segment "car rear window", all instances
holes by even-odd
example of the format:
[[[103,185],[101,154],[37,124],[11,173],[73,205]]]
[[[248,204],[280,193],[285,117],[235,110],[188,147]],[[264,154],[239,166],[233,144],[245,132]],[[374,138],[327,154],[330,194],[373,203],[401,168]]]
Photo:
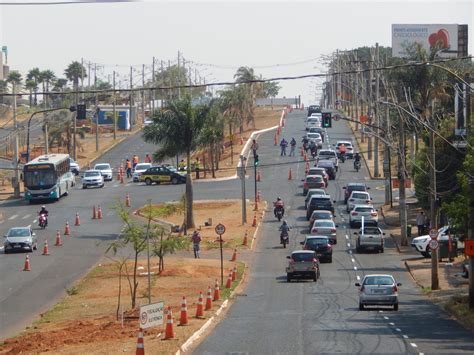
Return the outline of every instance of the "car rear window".
[[[358,207],[354,209],[358,212],[367,213],[373,212],[375,210],[371,207]]]
[[[352,196],[352,198],[361,199],[366,199],[368,198],[368,194],[360,193],[353,193]]]
[[[332,219],[332,215],[328,210],[328,213],[322,212],[316,212],[312,214],[312,219],[316,220],[321,219]]]
[[[348,188],[349,191],[366,191],[366,187],[362,185],[349,185]]]
[[[316,195],[311,198],[311,202],[326,202],[330,201],[330,197],[328,196],[324,196]]]
[[[314,258],[314,253],[293,253],[292,255],[292,259],[296,262],[307,261],[312,261]]]
[[[328,238],[311,238],[307,239],[305,244],[308,246],[326,245],[330,243],[329,242]]]
[[[95,169],[100,170],[110,169],[110,165],[108,164],[98,164],[100,165],[96,165],[95,168]]]
[[[313,175],[311,176],[307,176],[306,178],[306,182],[321,182],[323,178],[321,177],[323,176],[317,175]]]
[[[379,229],[378,228],[368,227],[366,228],[364,228],[364,234],[370,234],[374,235],[377,234],[381,234]]]
[[[315,227],[334,227],[334,225],[332,221],[326,220],[316,220],[316,222],[314,224]]]
[[[369,276],[371,277],[366,277],[363,284],[366,285],[392,285],[394,282],[392,278],[388,276]]]

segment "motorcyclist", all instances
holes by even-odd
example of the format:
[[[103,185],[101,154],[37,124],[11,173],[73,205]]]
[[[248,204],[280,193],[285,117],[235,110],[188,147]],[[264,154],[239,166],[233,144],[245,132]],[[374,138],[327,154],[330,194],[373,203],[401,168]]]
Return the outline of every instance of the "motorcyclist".
[[[308,149],[309,141],[307,137],[303,137],[303,140],[302,141],[304,150],[307,151]]]
[[[291,229],[289,225],[288,225],[286,220],[285,219],[279,229],[281,231],[280,238],[280,244],[284,243],[283,242],[283,238],[284,236],[288,236],[289,232],[290,228]]]
[[[276,218],[277,212],[280,208],[281,209],[284,215],[284,204],[283,200],[279,197],[277,197],[277,199],[274,203],[273,201],[274,207],[274,214]]]
[[[360,152],[356,152],[354,156],[354,167],[355,169],[358,164],[360,167],[361,157],[359,153]]]
[[[339,147],[339,155],[342,162],[346,161],[345,160],[345,155],[347,151],[345,144],[341,144]]]
[[[45,224],[47,227],[48,221],[48,216],[49,212],[47,211],[45,206],[43,206],[45,205],[41,206],[41,209],[38,214],[39,216],[44,215],[45,217]]]
[[[315,142],[313,141],[311,141],[309,147],[310,151],[312,156],[315,157],[317,154],[317,147]]]

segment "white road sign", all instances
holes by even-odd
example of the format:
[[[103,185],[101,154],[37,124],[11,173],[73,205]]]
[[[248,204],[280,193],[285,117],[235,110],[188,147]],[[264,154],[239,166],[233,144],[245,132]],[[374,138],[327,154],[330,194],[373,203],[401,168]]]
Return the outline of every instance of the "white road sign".
[[[140,328],[144,329],[164,324],[163,323],[164,317],[164,303],[165,302],[161,301],[156,303],[140,306]]]
[[[432,250],[434,250],[438,249],[439,244],[437,240],[433,239],[431,241],[430,239],[429,245]]]
[[[431,229],[429,233],[429,234],[432,240],[433,239],[437,239],[438,235],[438,233],[436,229]]]
[[[224,234],[226,229],[224,225],[220,223],[215,227],[216,234],[220,235]]]

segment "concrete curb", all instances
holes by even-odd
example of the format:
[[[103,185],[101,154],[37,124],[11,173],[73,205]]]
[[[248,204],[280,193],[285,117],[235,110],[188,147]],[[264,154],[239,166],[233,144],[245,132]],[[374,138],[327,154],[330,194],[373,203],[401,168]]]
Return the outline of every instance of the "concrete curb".
[[[396,239],[392,233],[390,233],[390,237],[391,237],[395,245],[398,252],[398,253],[402,253],[401,249],[400,248]]]
[[[254,249],[254,245],[257,237],[258,232],[263,222],[264,217],[265,215],[266,209],[268,206],[268,205],[267,201],[264,201],[265,205],[265,207],[262,212],[262,216],[260,222],[258,223],[253,235],[252,240],[250,245],[249,250],[253,250]]]
[[[416,284],[418,286],[423,289],[426,286],[424,286],[420,283],[419,282],[415,277],[407,261],[404,261],[404,264],[407,270],[412,278]]]

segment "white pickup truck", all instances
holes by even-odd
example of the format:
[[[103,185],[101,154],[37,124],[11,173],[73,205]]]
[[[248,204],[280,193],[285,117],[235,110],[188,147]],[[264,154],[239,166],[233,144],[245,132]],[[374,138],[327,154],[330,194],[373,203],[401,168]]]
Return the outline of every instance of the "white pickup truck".
[[[358,232],[354,232],[355,235],[357,235],[356,245],[356,249],[358,253],[368,250],[372,250],[379,251],[382,253],[384,252],[384,237],[385,233],[379,228],[374,226],[366,226],[362,231],[362,227]]]

